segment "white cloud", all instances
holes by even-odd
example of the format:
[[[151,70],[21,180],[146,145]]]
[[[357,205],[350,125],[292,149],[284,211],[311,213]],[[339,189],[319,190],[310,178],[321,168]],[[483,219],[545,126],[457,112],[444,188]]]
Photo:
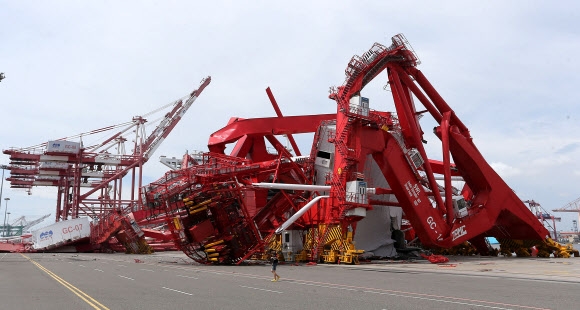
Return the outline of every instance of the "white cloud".
[[[517,168],[506,164],[501,162],[495,162],[490,164],[495,171],[503,178],[505,178],[520,175],[522,172]]]

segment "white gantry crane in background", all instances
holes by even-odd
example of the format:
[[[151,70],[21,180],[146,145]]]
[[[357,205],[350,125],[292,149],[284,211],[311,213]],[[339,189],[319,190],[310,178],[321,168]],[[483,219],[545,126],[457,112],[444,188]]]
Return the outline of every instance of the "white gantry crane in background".
[[[557,209],[553,209],[552,211],[557,212],[572,212],[577,213],[578,219],[573,221],[575,223],[574,228],[574,232],[578,234],[578,229],[577,225],[580,221],[580,197],[576,199],[575,200],[568,203],[562,207]]]
[[[202,80],[200,86],[188,95],[142,116],[134,116],[131,121],[94,130],[73,136],[57,139],[29,147],[4,149],[3,153],[10,156],[10,163],[7,169],[12,175],[5,180],[10,181],[11,187],[25,189],[30,194],[33,186],[48,186],[57,187],[56,222],[85,216],[91,217],[92,223],[91,242],[100,244],[106,241],[112,236],[125,232],[129,236],[123,239],[123,244],[133,244],[131,252],[141,251],[145,244],[143,233],[139,227],[140,221],[151,224],[151,217],[163,218],[163,215],[151,214],[142,207],[139,191],[142,185],[143,166],[173,129],[205,88],[212,81],[209,76]],[[97,142],[88,142],[90,136],[104,134],[112,130],[120,130],[105,138],[96,138]],[[153,115],[168,110],[166,114],[151,122],[146,119]],[[149,135],[146,131],[146,125],[157,124]],[[126,152],[125,143],[129,140],[131,152]],[[129,194],[123,195],[123,191],[130,190]],[[122,182],[131,182],[128,186]]]

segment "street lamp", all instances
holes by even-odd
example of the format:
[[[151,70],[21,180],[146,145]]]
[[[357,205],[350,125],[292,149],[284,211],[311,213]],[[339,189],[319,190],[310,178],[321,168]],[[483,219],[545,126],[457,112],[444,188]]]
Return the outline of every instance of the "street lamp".
[[[8,215],[11,213],[7,212],[7,207],[8,201],[11,199],[9,198],[8,197],[3,199],[6,201],[5,206],[5,210],[4,223],[4,227],[3,236],[6,236],[7,226],[6,228],[7,222],[7,218],[6,220],[7,213]]]

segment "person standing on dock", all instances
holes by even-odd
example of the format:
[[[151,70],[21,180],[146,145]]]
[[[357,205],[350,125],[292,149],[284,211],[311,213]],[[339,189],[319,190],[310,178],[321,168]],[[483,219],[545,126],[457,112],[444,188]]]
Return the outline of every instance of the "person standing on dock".
[[[277,266],[279,262],[278,258],[278,254],[274,251],[272,252],[271,253],[270,261],[272,265],[271,273],[272,272],[274,276],[274,278],[270,281],[274,282],[277,282],[280,278],[280,277],[276,272]]]

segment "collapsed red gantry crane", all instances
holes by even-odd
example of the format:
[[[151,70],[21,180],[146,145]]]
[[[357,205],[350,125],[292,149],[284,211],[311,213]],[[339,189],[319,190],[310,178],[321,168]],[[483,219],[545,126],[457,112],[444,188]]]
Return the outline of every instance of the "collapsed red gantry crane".
[[[329,239],[343,239],[338,244],[342,252],[353,250],[352,237],[365,211],[391,205],[401,206],[422,244],[430,247],[450,248],[468,241],[484,255],[490,250],[485,237],[495,237],[503,243],[517,239],[522,246],[542,245],[550,234],[485,160],[473,142],[468,129],[416,66],[420,62],[403,35],[396,35],[389,47],[376,43],[363,56],[354,56],[347,66],[345,83],[332,91],[330,97],[337,102],[337,114],[292,116],[282,116],[271,93],[267,90],[278,117],[248,119],[232,118],[227,126],[211,135],[208,144],[209,151],[196,159],[186,156],[181,169],[168,172],[164,177],[142,188],[144,208],[167,212],[169,225],[177,246],[193,259],[200,262],[238,263],[271,245],[273,236],[287,229],[303,231],[303,251],[308,252],[308,259],[315,260],[328,253]],[[364,87],[381,73],[386,71],[397,114],[370,109],[361,94]],[[419,116],[429,113],[437,123],[433,133],[441,140],[441,160],[428,160]],[[316,133],[310,155],[294,157],[275,136],[284,134],[291,141],[296,155],[300,154],[292,138],[296,133]],[[370,177],[365,173],[372,162],[376,163],[389,186],[366,188]],[[451,184],[454,178],[462,179],[465,185],[460,191]],[[320,145],[328,142],[334,145],[332,152],[321,152]],[[330,167],[330,172],[320,176],[317,169],[321,166]],[[236,142],[229,156],[225,154],[226,145]],[[275,148],[274,153],[267,149],[266,140]],[[422,104],[426,110],[417,110],[417,103]]]
[[[484,237],[491,236],[501,239],[520,239],[543,240],[550,235],[516,195],[489,165],[477,149],[467,128],[420,71],[416,67],[418,59],[402,35],[393,37],[393,45],[387,48],[377,43],[361,57],[353,57],[347,69],[347,79],[344,85],[331,95],[338,105],[335,167],[332,184],[335,191],[333,206],[339,215],[353,206],[345,202],[343,190],[345,182],[353,180],[350,172],[358,172],[367,155],[371,155],[379,165],[391,188],[385,190],[393,192],[422,242],[427,245],[449,248],[468,240],[482,251],[485,251]],[[349,101],[383,70],[387,72],[400,126],[392,130],[382,120],[374,118],[373,113],[369,113],[369,117],[359,117],[348,111]],[[419,115],[427,111],[439,125],[433,129],[442,144],[441,162],[429,161],[423,145],[423,131],[419,123]],[[462,193],[465,202],[466,214],[462,215],[454,213],[453,188],[450,183],[453,176],[461,176],[466,183]],[[423,105],[426,111],[417,111],[412,94]],[[442,175],[445,182],[441,191],[435,175]],[[454,164],[450,163],[453,156]]]
[[[103,243],[122,230],[125,235],[129,233],[130,237],[117,236],[128,243],[146,245],[143,241],[143,231],[131,223],[149,226],[157,223],[148,219],[149,214],[143,212],[137,191],[142,185],[142,172],[143,166],[184,115],[204,89],[211,81],[211,77],[202,80],[200,87],[185,97],[145,115],[133,117],[132,121],[95,130],[72,137],[64,138],[26,148],[13,148],[2,151],[11,157],[9,168],[11,175],[7,180],[11,182],[11,188],[25,188],[30,194],[33,186],[50,186],[58,188],[56,212],[56,221],[78,218],[82,216],[89,216],[95,224],[91,236],[94,245]],[[146,118],[168,108],[172,109],[164,115],[151,133],[146,134],[146,126],[150,124]],[[111,136],[92,145],[88,146],[83,144],[83,139],[87,140],[91,135],[102,134],[111,130],[120,130]],[[128,154],[125,150],[125,142],[131,139],[134,141],[132,152]],[[158,232],[145,230],[145,235],[150,235],[154,238],[164,237]],[[123,179],[130,175],[130,184],[124,188]],[[129,190],[129,195],[123,195],[123,190]],[[134,245],[132,251],[137,251]]]

